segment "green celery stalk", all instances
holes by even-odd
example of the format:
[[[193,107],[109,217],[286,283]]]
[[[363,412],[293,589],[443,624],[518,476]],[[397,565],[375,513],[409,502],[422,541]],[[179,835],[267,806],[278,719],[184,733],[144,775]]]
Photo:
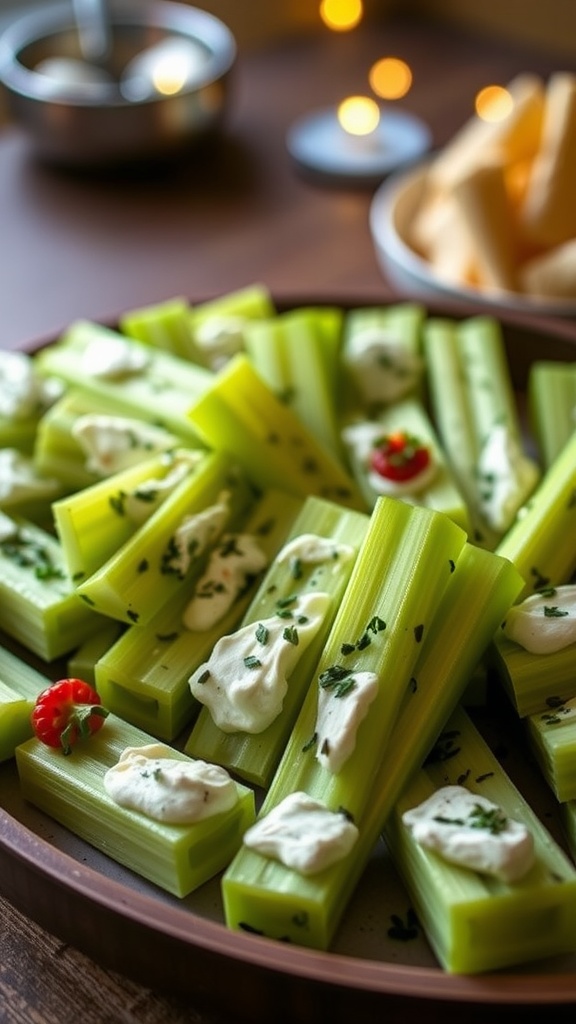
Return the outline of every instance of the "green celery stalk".
[[[200,513],[217,502],[224,492],[229,496],[228,528],[238,514],[242,514],[254,499],[253,491],[224,452],[212,452],[205,455],[192,474],[187,476],[128,540],[89,577],[78,584],[76,593],[93,608],[102,614],[126,623],[145,625],[167,601],[199,572],[206,556],[202,550],[190,551],[190,565],[184,575],[172,567],[175,556],[175,533],[185,517]]]
[[[351,854],[317,876],[305,877],[248,849],[242,848],[223,877],[223,894],[227,922],[231,928],[262,932],[271,937],[283,938],[314,948],[327,948],[384,826],[409,777],[419,768],[467,686],[489,640],[523,583],[511,563],[468,543],[462,549],[449,580],[437,602],[434,617],[425,637],[394,727],[382,750],[380,763],[368,784],[366,765],[360,765],[356,775],[356,786],[367,793],[363,813],[354,817],[360,834]],[[285,756],[285,791],[269,795],[262,813],[288,791],[302,788],[323,800],[326,786],[312,786],[302,753],[311,725],[301,717]],[[340,807],[339,800],[330,801],[333,810]]]
[[[494,755],[461,708],[450,719],[436,749],[423,767],[406,786],[385,831],[385,836],[397,866],[402,874],[418,918],[441,964],[446,971],[465,974],[492,971],[573,950],[576,942],[576,869],[509,779]],[[447,862],[418,845],[401,819],[403,811],[418,805],[438,788],[447,784],[457,784],[461,779],[469,790],[484,796],[502,809],[506,816],[526,824],[533,837],[536,856],[535,863],[525,876],[511,884]]]
[[[293,523],[287,541],[304,534],[311,534],[331,539],[336,544],[348,545],[353,553],[349,559],[339,558],[331,562],[299,566],[296,575],[292,566],[283,561],[272,563],[240,624],[244,627],[280,613],[282,602],[289,598],[320,591],[329,593],[331,598],[330,608],[320,630],[292,671],[281,714],[262,733],[252,734],[244,732],[225,733],[215,723],[207,707],[202,709],[184,748],[189,755],[221,764],[238,776],[253,784],[266,787],[269,783],[287,741],[352,571],[356,555],[364,539],[368,525],[368,518],[366,514],[343,509],[332,503],[309,497]]]
[[[0,628],[47,662],[69,652],[98,630],[102,623],[102,618],[80,600],[67,573],[60,543],[54,536],[35,524],[18,517],[12,517],[13,531],[0,541]]]
[[[213,386],[200,397],[189,414],[192,427],[207,445],[219,450],[228,451],[236,457],[256,486],[263,488],[282,488],[304,498],[312,494],[364,511],[365,506],[354,482],[342,465],[320,443],[301,422],[294,412],[282,403],[257,373],[246,355],[242,354],[234,357],[215,378]]]
[[[95,398],[109,400],[115,403],[118,415],[130,415],[146,419],[176,435],[188,443],[197,444],[198,438],[192,429],[188,414],[195,401],[211,384],[212,374],[204,368],[157,349],[152,348],[99,324],[80,320],[71,325],[58,342],[41,350],[36,357],[39,373],[57,377],[76,387],[80,379],[83,389]],[[140,370],[111,377],[95,376],[85,365],[85,355],[91,346],[100,342],[102,346],[109,342],[121,343],[135,353],[142,354],[147,363]]]
[[[558,700],[550,702],[547,709],[526,717],[526,732],[530,748],[543,775],[559,802],[566,802],[576,799],[576,703],[572,697],[564,701]],[[576,652],[576,645],[571,645],[572,665]]]
[[[180,295],[158,303],[127,311],[121,315],[118,326],[122,333],[143,343],[186,360],[193,358],[193,337],[190,324],[190,302]]]
[[[33,735],[33,731],[30,718],[37,695],[50,684],[50,680],[32,666],[5,648],[0,646],[0,762],[13,757],[17,745]]]
[[[185,896],[222,870],[240,844],[242,835],[254,817],[254,795],[247,788],[236,783],[239,800],[231,810],[189,825],[164,824],[116,804],[104,789],[103,777],[107,769],[115,765],[124,749],[154,743],[153,738],[110,714],[103,728],[84,743],[77,743],[68,757],[61,750],[48,747],[34,738],[16,747],[16,759],[23,797],[87,842],[121,864],[178,897]],[[173,757],[185,760],[187,756],[174,749]]]
[[[527,391],[529,417],[544,467],[548,468],[553,462],[576,428],[576,363],[555,362],[540,360],[530,366]]]
[[[342,454],[336,406],[336,376],[343,318],[342,310],[332,307],[304,307],[275,316],[269,320],[253,321],[245,330],[245,349],[256,370],[276,395],[294,412],[316,438],[338,459]]]
[[[75,583],[79,584],[100,569],[139,529],[143,521],[151,515],[164,499],[160,490],[158,501],[150,501],[147,489],[139,490],[143,485],[154,481],[163,482],[178,466],[187,467],[187,479],[192,480],[196,471],[209,460],[206,453],[180,449],[175,452],[157,455],[78,491],[53,503],[52,509],[56,528],[69,574]],[[135,500],[142,510],[142,519],[137,519],[127,513],[127,502]]]
[[[75,678],[80,678],[96,688],[96,682],[95,667],[97,663],[120,637],[123,631],[123,624],[111,619],[104,619],[101,627],[93,636],[89,638],[70,654],[67,660],[67,676]]]
[[[576,689],[574,673],[575,653],[575,645],[547,654],[537,654],[527,651],[519,644],[511,640],[499,629],[487,654],[487,659],[495,671],[515,710],[521,718],[552,708],[561,701],[572,696]]]
[[[524,577],[526,585],[521,598],[545,587],[559,585],[569,580],[576,569],[576,433],[574,433],[544,475],[537,488],[519,514],[514,524],[496,548],[498,553],[512,561]]]
[[[437,467],[436,475],[425,488],[412,494],[398,494],[399,499],[443,512],[467,532],[471,531],[470,517],[467,504],[446,461],[431,421],[423,405],[416,399],[408,398],[393,403],[378,414],[376,420],[366,421],[368,426],[375,424],[380,428],[382,436],[399,432],[411,435],[427,446]],[[365,458],[360,458],[352,442],[346,442],[346,431],[344,439],[349,451],[349,458],[353,473],[369,507],[373,507],[379,495],[368,478],[368,469]],[[354,423],[350,423],[348,427],[354,429]]]
[[[249,328],[253,322],[263,319],[270,319],[276,315],[275,305],[267,286],[256,283],[193,306],[189,317],[196,361],[210,369],[215,370],[221,368],[232,354],[245,349],[245,329]]]
[[[96,687],[105,706],[126,720],[160,738],[169,741],[178,736],[199,709],[188,684],[189,675],[209,654],[220,635],[232,632],[254,593],[260,580],[256,579],[238,597],[223,619],[204,631],[190,631],[183,623],[183,615],[194,587],[183,588],[144,626],[131,626],[115,644],[102,654],[95,667]],[[270,492],[260,498],[246,520],[240,524],[242,533],[250,533],[258,538],[258,545],[268,558],[272,558],[282,543],[300,506],[300,501],[283,492]]]

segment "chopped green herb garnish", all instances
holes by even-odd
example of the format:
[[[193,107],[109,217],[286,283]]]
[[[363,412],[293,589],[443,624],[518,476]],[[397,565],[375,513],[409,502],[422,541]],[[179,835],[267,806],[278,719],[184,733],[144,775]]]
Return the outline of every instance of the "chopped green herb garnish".
[[[255,635],[258,642],[264,645],[268,642],[269,632],[267,628],[261,623],[259,623],[256,629]]]
[[[255,669],[261,667],[261,661],[255,656],[251,655],[244,658],[244,664],[246,668]]]

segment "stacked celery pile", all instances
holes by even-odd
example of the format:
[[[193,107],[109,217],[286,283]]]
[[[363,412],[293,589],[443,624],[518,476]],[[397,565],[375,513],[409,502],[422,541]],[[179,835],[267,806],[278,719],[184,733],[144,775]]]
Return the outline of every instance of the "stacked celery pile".
[[[181,297],[123,314],[116,330],[81,320],[29,361],[53,398],[45,407],[2,417],[6,481],[0,493],[0,627],[7,638],[0,656],[0,748],[3,760],[15,755],[25,797],[112,857],[179,897],[219,873],[227,926],[318,948],[328,948],[383,829],[434,952],[447,971],[486,971],[576,948],[576,871],[485,749],[463,711],[476,671],[490,668],[526,724],[530,743],[564,809],[570,842],[576,851],[576,777],[570,761],[576,741],[575,643],[554,654],[529,654],[501,628],[512,607],[534,594],[568,584],[576,571],[576,455],[574,365],[548,361],[533,365],[528,385],[528,413],[535,445],[527,450],[500,326],[488,316],[459,321],[432,317],[414,302],[354,310],[315,305],[278,313],[266,287],[255,285],[194,307]],[[535,835],[537,863],[526,882],[494,885],[472,870],[445,865],[415,845],[402,821],[402,810],[444,781],[447,772],[429,765],[446,728],[463,738],[450,777],[496,779],[485,788],[528,823]],[[116,807],[102,785],[103,776],[124,748],[159,741],[172,745],[176,757],[222,765],[237,782],[236,809],[193,826],[157,825],[140,813]],[[296,793],[303,793],[354,825],[353,848],[316,874],[307,874],[243,843],[244,834]],[[93,682],[110,714],[101,732],[66,757],[30,736],[30,703],[47,682],[62,677],[65,671]],[[217,716],[220,649],[244,650],[233,673],[237,701],[266,701],[267,718],[227,722]],[[277,637],[285,674],[267,675],[272,638]]]

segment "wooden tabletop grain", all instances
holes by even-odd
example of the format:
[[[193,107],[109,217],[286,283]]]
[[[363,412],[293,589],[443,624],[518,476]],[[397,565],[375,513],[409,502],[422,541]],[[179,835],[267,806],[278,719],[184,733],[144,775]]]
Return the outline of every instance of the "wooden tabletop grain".
[[[386,53],[401,56],[412,65],[415,84],[402,104],[430,124],[436,146],[442,145],[470,114],[475,91],[492,81],[504,84],[522,70],[545,74],[567,63],[554,55],[512,46],[504,40],[474,37],[439,24],[395,18],[340,37],[323,32],[309,38],[287,40],[266,50],[240,52],[230,113],[223,138],[207,152],[187,158],[170,168],[142,168],[128,176],[71,175],[37,163],[17,128],[7,125],[0,136],[0,210],[2,269],[0,275],[0,344],[8,348],[54,335],[76,317],[111,319],[124,310],[179,295],[201,300],[262,280],[279,299],[373,302],[395,294],[377,266],[368,228],[370,190],[323,186],[301,177],[286,154],[285,135],[293,120],[313,108],[330,106],[349,93],[367,91],[366,74],[371,62]],[[219,1013],[202,1011],[173,994],[154,991],[105,969],[24,917],[0,896],[0,1021],[4,1024],[107,1024],[141,1022],[155,1024],[220,1024]]]

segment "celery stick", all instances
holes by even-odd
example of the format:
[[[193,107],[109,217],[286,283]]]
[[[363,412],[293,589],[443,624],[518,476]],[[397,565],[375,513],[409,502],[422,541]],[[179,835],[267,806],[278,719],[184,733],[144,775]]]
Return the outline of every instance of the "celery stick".
[[[345,316],[341,353],[342,391],[340,407],[344,418],[360,411],[371,415],[390,403],[408,395],[423,397],[423,365],[421,361],[421,333],[426,314],[422,305],[410,301],[387,306],[361,307],[348,311]]]
[[[434,428],[424,407],[417,399],[407,398],[393,403],[379,413],[376,419],[349,423],[343,428],[343,435],[353,473],[369,507],[373,507],[379,494],[377,486],[384,488],[387,482],[383,480],[375,484],[377,474],[371,475],[370,454],[379,437],[399,433],[407,434],[425,446],[430,452],[432,463],[436,467],[435,476],[421,489],[410,490],[409,481],[396,493],[390,492],[393,496],[406,501],[443,512],[467,532],[472,531],[467,504],[445,459]]]
[[[566,363],[541,360],[532,364],[529,371],[527,392],[530,421],[544,467],[548,469],[576,428],[576,363]]]
[[[457,323],[445,319],[431,318],[424,326],[423,339],[429,379],[432,410],[444,449],[470,508],[476,541],[492,550],[513,521],[516,512],[534,489],[539,473],[536,463],[523,453],[519,420],[499,325],[492,317],[480,316]]]
[[[29,456],[33,454],[37,430],[40,416],[36,415],[17,420],[0,415],[0,448],[14,448]]]
[[[138,464],[53,503],[54,520],[69,574],[77,584],[94,573],[128,541],[170,493],[168,486],[171,476],[176,480],[180,469],[191,481],[197,468],[206,463],[207,454],[186,449],[178,449],[174,453],[157,455]],[[157,500],[150,500],[155,496],[149,488],[157,481],[158,485]],[[130,514],[134,504],[139,508],[139,516]]]
[[[87,321],[76,321],[64,334],[58,342],[40,351],[36,358],[40,373],[55,376],[74,386],[81,380],[83,389],[96,398],[115,401],[117,414],[146,418],[151,422],[177,435],[189,443],[197,443],[197,437],[192,428],[188,414],[195,401],[209,387],[213,375],[204,368],[136,341],[101,325]],[[133,370],[123,368],[122,364],[116,370],[99,367],[98,362],[111,347],[134,359],[136,366]]]
[[[50,684],[50,680],[30,665],[5,648],[0,647],[0,762],[14,756],[16,746],[33,735],[30,717],[37,695]]]
[[[223,892],[227,922],[232,928],[261,931],[272,937],[288,939],[308,947],[327,948],[384,825],[411,774],[419,768],[468,684],[484,649],[523,584],[512,564],[468,543],[463,548],[448,583],[438,601],[431,627],[424,637],[421,650],[394,729],[382,751],[381,762],[368,787],[366,770],[358,771],[356,785],[370,791],[363,814],[356,818],[360,838],[348,856],[316,877],[306,878],[247,849],[241,849],[223,878]],[[285,756],[287,790],[305,788],[308,780],[300,752],[309,734],[309,722],[298,722]],[[290,774],[290,758],[296,762]],[[323,796],[314,789],[313,795]]]
[[[559,802],[564,802],[576,799],[576,701],[573,696],[569,699],[550,701],[547,710],[529,715],[526,719],[526,729],[530,748],[544,776]],[[571,645],[572,665],[575,666],[576,645]],[[576,689],[573,676],[572,694]]]
[[[225,453],[213,452],[205,455],[192,474],[188,474],[144,523],[121,547],[88,578],[79,583],[76,591],[92,608],[103,614],[130,624],[146,625],[167,601],[199,572],[206,556],[207,540],[201,539],[204,528],[200,522],[188,540],[177,541],[177,531],[188,520],[193,527],[194,518],[204,514],[214,518],[214,527],[207,530],[216,537],[226,524],[228,530],[236,515],[243,513],[253,500],[254,494],[241,473],[237,471]]]
[[[192,334],[196,361],[212,370],[218,370],[236,353],[245,349],[245,330],[256,320],[273,318],[277,312],[268,288],[261,284],[256,283],[193,306],[190,313],[190,327]]]
[[[9,514],[15,514],[46,526],[51,523],[51,503],[63,493],[64,489],[58,479],[45,476],[38,471],[32,457],[24,454],[16,448],[0,449],[0,477],[2,481],[2,492],[0,498],[0,509]]]
[[[526,585],[521,598],[545,587],[559,585],[569,580],[576,569],[576,432],[567,443],[546,472],[532,496],[520,511],[514,524],[498,545],[496,552],[512,561],[524,577]]]
[[[12,525],[4,531],[0,543],[0,628],[47,662],[69,652],[98,630],[103,619],[80,600],[66,571],[60,543],[55,537],[38,526],[17,516],[7,521]]]
[[[576,942],[576,870],[502,769],[498,761],[462,710],[458,710],[450,719],[437,747],[422,769],[406,786],[384,833],[394,858],[407,886],[415,911],[442,966],[452,973],[475,973],[502,968],[573,950]],[[501,808],[507,817],[525,823],[533,836],[536,860],[527,874],[514,883],[506,883],[466,868],[449,864],[438,855],[427,851],[417,843],[401,820],[403,811],[418,805],[439,787],[459,782],[474,793],[481,794]]]
[[[258,576],[250,585],[245,587],[221,620],[204,631],[186,629],[183,617],[194,588],[186,587],[176,594],[145,627],[131,626],[117,642],[102,654],[95,668],[96,685],[105,706],[128,721],[165,740],[171,741],[188,725],[199,707],[192,696],[188,682],[189,675],[209,654],[220,635],[231,632],[252,598],[260,580]],[[241,526],[242,534],[252,534],[267,558],[273,558],[300,507],[300,501],[283,492],[270,492],[262,497]]]
[[[252,322],[245,330],[245,349],[256,370],[271,389],[299,418],[316,438],[338,459],[342,454],[336,406],[336,376],[343,318],[343,312],[333,307],[304,307],[278,315],[272,319]]]
[[[196,403],[189,416],[192,426],[209,446],[232,453],[244,467],[251,480],[260,488],[277,487],[303,497],[311,494],[365,511],[365,505],[353,480],[343,467],[316,439],[293,412],[282,403],[256,372],[246,355],[237,355],[216,377],[213,384]]]
[[[499,629],[495,635],[493,644],[489,650],[487,658],[497,674],[517,714],[522,718],[553,707],[576,692],[576,682],[574,669],[576,654],[574,645],[552,653],[544,654],[536,654],[525,650],[522,646],[506,637]]]
[[[345,545],[350,548],[349,557],[340,557],[309,564],[299,563],[296,568],[288,561],[275,561],[270,567],[242,620],[241,627],[279,614],[286,615],[285,600],[320,591],[330,594],[330,605],[325,618],[316,636],[290,674],[281,714],[260,733],[225,732],[216,725],[207,707],[203,707],[184,749],[190,755],[221,764],[250,783],[267,787],[283,751],[352,571],[355,558],[365,536],[368,525],[368,515],[344,509],[317,498],[309,498],[291,527],[288,543],[295,538],[308,534],[329,539],[336,545]]]
[[[127,311],[119,318],[119,328],[122,333],[143,343],[186,360],[194,359],[193,337],[190,322],[190,303],[186,298],[177,296],[167,300],[137,309]]]
[[[182,444],[182,440],[173,433],[154,426],[154,437],[149,436],[149,428],[145,426],[146,434],[139,437],[139,432],[144,425],[142,417],[119,415],[117,405],[113,399],[97,398],[79,389],[71,389],[48,411],[39,423],[34,452],[34,462],[37,470],[46,476],[54,476],[71,492],[94,483],[113,472],[150,457],[157,451],[168,451]],[[126,439],[131,447],[114,448],[112,440],[107,447],[105,435],[98,443],[100,458],[93,460],[90,455],[83,447],[75,431],[83,422],[88,423],[95,417],[110,417],[117,426],[124,425],[126,429]],[[146,410],[146,420],[150,419],[150,410]]]
[[[90,637],[73,652],[69,656],[67,662],[67,676],[74,678],[79,678],[87,682],[92,686],[96,687],[95,665],[116,642],[122,633],[123,629],[122,624],[114,620],[107,619],[96,633]]]
[[[76,745],[69,757],[33,738],[16,748],[16,756],[23,797],[87,842],[120,863],[178,897],[184,897],[222,869],[232,857],[253,817],[254,796],[250,790],[236,783],[238,802],[232,809],[189,825],[165,824],[118,805],[104,790],[103,779],[106,770],[116,764],[124,748],[142,746],[155,742],[150,736],[110,714],[103,729],[83,744]],[[186,756],[175,749],[171,753],[174,758],[186,760]]]

